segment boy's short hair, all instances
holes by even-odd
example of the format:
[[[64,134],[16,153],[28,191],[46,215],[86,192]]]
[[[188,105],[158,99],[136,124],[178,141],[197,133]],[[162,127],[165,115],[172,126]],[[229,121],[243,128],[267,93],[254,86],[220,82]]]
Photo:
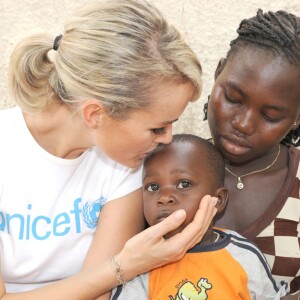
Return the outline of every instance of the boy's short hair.
[[[216,179],[221,187],[224,185],[225,169],[225,163],[223,158],[221,154],[218,150],[210,141],[195,135],[191,134],[174,134],[171,143],[175,143],[180,144],[189,143],[198,144],[202,146],[202,150],[204,150],[205,156],[203,159],[208,161],[209,170]],[[150,153],[145,159],[144,163],[146,163],[148,159],[152,157],[158,150],[168,145],[159,144],[157,148]]]

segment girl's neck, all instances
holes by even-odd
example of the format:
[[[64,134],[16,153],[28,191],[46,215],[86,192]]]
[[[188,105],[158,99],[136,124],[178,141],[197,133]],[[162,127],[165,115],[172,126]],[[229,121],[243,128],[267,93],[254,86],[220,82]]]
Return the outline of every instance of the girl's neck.
[[[28,112],[23,112],[23,115],[28,128],[33,137],[42,148],[53,155],[62,158],[73,159],[81,155],[86,150],[92,146],[92,144],[88,139],[89,135],[88,130],[85,126],[78,112],[74,111],[59,103],[50,104],[45,110],[36,113]]]
[[[242,163],[234,163],[227,161],[226,162],[226,166],[230,168],[230,170],[240,176],[240,175],[244,174],[265,168],[270,165],[272,166],[267,170],[276,170],[281,168],[285,166],[285,164],[284,157],[285,157],[284,153],[286,152],[286,148],[284,145],[280,145],[280,152],[279,149],[279,145],[276,145],[269,151],[258,157],[249,161]],[[273,161],[276,160],[275,162]]]

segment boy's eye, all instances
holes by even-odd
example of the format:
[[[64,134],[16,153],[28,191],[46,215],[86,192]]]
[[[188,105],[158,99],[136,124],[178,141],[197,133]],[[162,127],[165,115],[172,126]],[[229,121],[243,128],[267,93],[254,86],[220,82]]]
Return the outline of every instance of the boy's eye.
[[[152,132],[157,135],[162,135],[166,133],[166,131],[165,127],[160,127],[162,128],[158,128],[152,129]]]
[[[159,188],[158,184],[154,183],[150,183],[152,184],[149,184],[144,188],[148,191],[153,192],[158,190]]]
[[[177,188],[182,189],[188,188],[192,186],[192,183],[186,180],[182,180],[178,185]]]

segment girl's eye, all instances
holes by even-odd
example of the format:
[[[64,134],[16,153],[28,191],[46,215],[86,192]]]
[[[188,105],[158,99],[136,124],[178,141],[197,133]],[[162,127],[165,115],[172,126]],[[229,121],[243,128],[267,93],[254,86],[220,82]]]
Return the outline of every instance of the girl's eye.
[[[145,188],[147,191],[152,192],[157,191],[159,188],[158,184],[154,183],[150,183],[152,184],[148,184]]]
[[[192,183],[186,180],[182,180],[178,185],[177,188],[182,189],[184,189],[188,188],[192,186]]]
[[[160,127],[162,128],[158,128],[152,129],[152,132],[157,135],[162,135],[166,133],[166,131],[165,127]]]
[[[225,89],[224,91],[224,95],[227,101],[234,104],[240,104],[241,102],[241,101],[234,99],[228,95],[227,91]]]
[[[276,123],[281,121],[281,119],[280,118],[276,118],[265,115],[264,114],[264,118],[267,122]]]

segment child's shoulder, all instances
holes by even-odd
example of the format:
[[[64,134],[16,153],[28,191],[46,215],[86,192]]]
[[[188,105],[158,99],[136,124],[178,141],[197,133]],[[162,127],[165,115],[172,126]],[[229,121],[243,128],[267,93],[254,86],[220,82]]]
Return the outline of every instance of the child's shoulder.
[[[228,239],[229,240],[228,245],[232,244],[235,248],[242,249],[244,250],[253,252],[260,255],[262,253],[261,252],[256,245],[256,244],[251,241],[247,238],[243,236],[235,231],[223,228],[220,228],[214,227],[214,231],[216,231],[225,235]]]

